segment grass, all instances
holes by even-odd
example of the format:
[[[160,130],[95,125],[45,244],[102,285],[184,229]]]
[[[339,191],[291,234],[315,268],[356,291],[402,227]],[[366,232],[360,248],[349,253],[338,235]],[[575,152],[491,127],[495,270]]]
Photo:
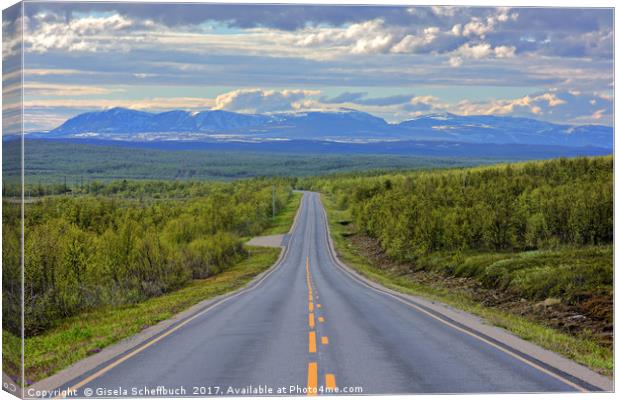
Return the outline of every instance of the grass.
[[[613,351],[609,348],[603,347],[590,338],[571,336],[527,319],[501,310],[483,306],[464,293],[451,291],[438,285],[431,286],[420,284],[405,276],[396,274],[390,271],[382,269],[360,253],[347,238],[350,234],[350,227],[339,222],[350,221],[349,212],[338,210],[331,199],[323,194],[322,198],[328,214],[329,225],[336,250],[341,260],[364,276],[384,286],[404,293],[422,296],[429,299],[441,302],[481,317],[493,325],[503,328],[524,339],[534,343],[544,348],[560,354],[607,376],[613,376]]]
[[[204,300],[236,290],[244,286],[260,273],[269,268],[277,259],[281,249],[246,246],[250,256],[215,276],[200,280],[194,280],[181,289],[136,304],[119,307],[104,307],[63,320],[59,325],[44,333],[25,340],[25,365],[26,381],[28,385],[43,379],[100,350],[121,340],[133,336],[143,330],[175,315]],[[17,381],[21,362],[20,339],[3,329],[3,370]],[[288,232],[293,222],[301,196],[301,193],[294,193],[284,210],[276,216],[273,224],[264,234],[272,234]]]
[[[277,214],[273,222],[272,226],[263,232],[263,235],[271,235],[284,234],[289,232],[302,197],[302,192],[293,192],[291,198],[288,203],[282,211]]]
[[[201,280],[194,280],[182,289],[133,305],[121,307],[108,307],[85,313],[65,320],[58,326],[40,335],[26,339],[25,344],[26,351],[25,364],[27,384],[38,381],[57,372],[79,360],[95,353],[107,346],[134,335],[148,327],[167,319],[199,302],[243,287],[257,275],[274,264],[281,249],[251,247],[249,258],[215,276]],[[19,354],[11,344],[19,347],[19,339],[3,330],[4,370],[14,372],[14,368],[20,364]]]
[[[567,246],[542,250],[515,252],[437,252],[422,258],[416,262],[416,267],[422,270],[431,271],[450,276],[474,278],[486,287],[494,288],[526,298],[539,301],[551,297],[560,298],[566,302],[576,304],[582,297],[595,295],[613,298],[613,245],[608,245],[571,247]]]

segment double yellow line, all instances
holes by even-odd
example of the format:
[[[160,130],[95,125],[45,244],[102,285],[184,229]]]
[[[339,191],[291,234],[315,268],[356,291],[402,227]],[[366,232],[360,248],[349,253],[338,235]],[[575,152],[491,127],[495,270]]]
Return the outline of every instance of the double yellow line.
[[[308,350],[310,354],[315,354],[317,351],[317,338],[315,316],[315,309],[314,296],[310,271],[309,256],[306,259],[306,278],[308,290],[308,325],[310,330],[308,334]],[[308,365],[307,392],[308,396],[315,396],[318,392],[318,365],[316,361],[311,361]],[[336,385],[335,374],[325,374],[325,385],[326,389],[331,390],[335,389]],[[329,338],[326,336],[321,336],[321,345],[329,345]],[[318,321],[322,323],[326,321],[323,316],[318,316]],[[318,302],[316,305],[317,311],[322,307]]]

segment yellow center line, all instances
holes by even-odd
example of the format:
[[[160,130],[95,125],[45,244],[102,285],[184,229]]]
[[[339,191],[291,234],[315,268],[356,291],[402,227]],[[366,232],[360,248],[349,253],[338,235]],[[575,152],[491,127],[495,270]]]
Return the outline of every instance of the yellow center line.
[[[316,334],[314,331],[310,331],[309,334],[309,353],[316,353]]]
[[[309,307],[309,311],[312,312],[314,311],[314,304],[311,302],[309,302],[308,307]]]
[[[335,389],[336,385],[336,381],[335,376],[334,374],[325,374],[325,380],[326,388],[331,390]]]
[[[329,340],[327,336],[322,336],[321,338],[321,342],[324,346],[325,345],[329,344]]]
[[[320,316],[318,317],[318,321],[322,323],[326,321],[325,320],[324,317]]]
[[[308,396],[316,396],[317,392],[318,378],[318,367],[316,362],[310,362],[308,365],[308,378],[307,382]]]
[[[315,325],[314,313],[309,313],[308,318],[308,323],[310,328],[313,329],[314,329]]]

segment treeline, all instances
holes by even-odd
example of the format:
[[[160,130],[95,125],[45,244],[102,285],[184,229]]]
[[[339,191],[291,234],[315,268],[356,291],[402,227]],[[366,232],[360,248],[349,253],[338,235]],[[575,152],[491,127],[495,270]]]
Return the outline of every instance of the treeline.
[[[36,183],[27,183],[24,187],[24,194],[26,199],[58,195],[71,196],[89,195],[141,199],[170,199],[189,198],[199,196],[205,196],[226,186],[228,182],[220,181],[213,181],[206,185],[203,181],[181,180],[170,180],[166,181],[156,180],[130,180],[124,179],[120,180],[104,181],[80,178],[72,179],[61,178],[56,181],[42,180]],[[21,197],[21,186],[8,182],[4,182],[3,189],[3,196],[10,197]],[[286,179],[293,184],[294,180]]]
[[[495,251],[549,248],[559,245],[594,245],[611,243],[613,239],[613,159],[609,157],[560,159],[549,161],[491,167],[385,175],[376,177],[320,178],[308,179],[299,183],[303,186],[332,193],[341,209],[350,208],[356,224],[368,235],[377,239],[387,254],[397,260],[412,261],[436,251]]]
[[[66,141],[38,140],[25,140],[25,169],[26,195],[36,196],[38,191],[46,194],[75,193],[85,191],[90,184],[96,182],[147,180],[190,181],[246,179],[264,176],[308,176],[374,169],[388,170],[477,165],[497,162],[506,158],[405,156],[392,154],[368,154],[352,153],[327,153],[318,144],[303,148],[303,155],[297,150],[291,153],[263,150],[261,145],[254,151],[216,150],[187,145],[178,150],[174,150],[179,143],[154,142],[136,147],[125,147],[133,144],[119,142],[115,145],[105,145],[101,142],[84,140]],[[3,165],[4,195],[15,196],[22,191],[19,185],[21,173],[20,141],[8,141],[3,144]]]
[[[102,196],[64,196],[46,197],[25,207],[25,329],[28,336],[36,334],[48,328],[60,319],[100,306],[130,304],[177,289],[192,279],[204,278],[217,273],[246,256],[241,238],[258,234],[271,224],[274,192],[276,210],[282,210],[291,196],[291,181],[284,179],[254,179],[228,183],[195,183],[182,185],[182,192],[196,196],[185,200],[143,201]],[[19,306],[19,207],[10,207],[6,201],[3,216],[3,281],[4,327],[19,335],[19,309],[11,309]],[[175,183],[167,182],[154,183],[120,181],[103,186],[102,192],[144,193],[162,193],[174,192]]]

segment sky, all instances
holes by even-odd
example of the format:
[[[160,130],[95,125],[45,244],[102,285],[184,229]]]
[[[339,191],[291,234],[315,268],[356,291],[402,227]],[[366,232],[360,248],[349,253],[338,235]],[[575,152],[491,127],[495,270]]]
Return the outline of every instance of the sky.
[[[612,125],[613,115],[613,9],[448,7],[156,4],[132,3],[33,3],[25,3],[24,16],[10,10],[3,14],[3,61],[13,66],[24,48],[24,113],[26,130],[48,130],[79,113],[119,106],[157,112],[172,109],[200,110],[219,109],[247,113],[269,113],[348,108],[366,111],[394,123],[424,114],[448,112],[465,115],[495,115],[528,117],[560,123]],[[18,71],[5,68],[3,75],[5,100],[18,97]],[[6,100],[3,113],[12,112]],[[18,33],[23,26],[23,44]]]

